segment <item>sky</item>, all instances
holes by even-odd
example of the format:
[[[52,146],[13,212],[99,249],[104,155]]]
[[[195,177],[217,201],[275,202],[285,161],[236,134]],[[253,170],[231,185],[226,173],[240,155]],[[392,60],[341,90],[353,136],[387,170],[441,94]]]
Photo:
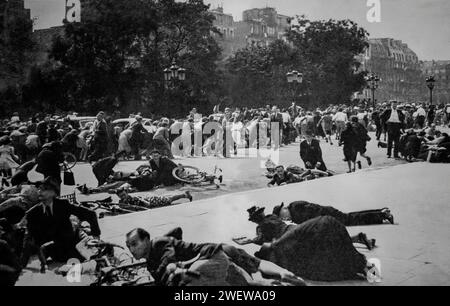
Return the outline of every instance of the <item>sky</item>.
[[[450,0],[204,0],[214,8],[219,5],[223,6],[225,12],[233,15],[236,21],[242,19],[242,11],[252,8],[275,7],[280,14],[291,16],[298,15],[304,15],[313,20],[332,19],[351,19],[367,30],[372,38],[389,37],[401,40],[409,45],[412,50],[416,52],[420,60],[450,60]],[[37,17],[35,25],[36,29],[60,25],[64,17],[65,7],[65,0],[25,0],[27,8],[31,8],[32,17]],[[367,19],[367,14],[371,7],[366,4],[370,1],[380,1],[381,13],[381,22],[370,23]]]

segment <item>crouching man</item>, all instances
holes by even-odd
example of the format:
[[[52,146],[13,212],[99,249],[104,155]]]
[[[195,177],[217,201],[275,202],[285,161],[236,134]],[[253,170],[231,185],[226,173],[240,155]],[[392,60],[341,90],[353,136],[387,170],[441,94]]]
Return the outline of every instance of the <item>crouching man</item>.
[[[151,239],[149,233],[143,229],[137,228],[128,233],[126,237],[126,244],[133,256],[137,259],[146,259],[148,271],[152,274],[157,284],[161,286],[165,285],[170,286],[183,284],[193,286],[228,286],[267,285],[271,283],[254,281],[252,275],[260,271],[264,276],[282,280],[297,279],[303,284],[305,283],[292,273],[270,262],[258,259],[237,248],[224,244],[207,243],[203,244],[188,243],[172,237],[159,237]],[[197,274],[197,278],[193,277],[188,279],[183,278],[182,282],[174,282],[174,276],[180,267],[186,276]]]
[[[77,217],[80,222],[86,221],[90,224],[92,237],[99,237],[101,232],[98,223],[96,213],[88,209],[70,204],[67,200],[58,199],[59,189],[59,182],[50,177],[39,184],[39,203],[26,213],[27,232],[24,244],[25,248],[22,260],[23,267],[27,265],[30,256],[44,245],[49,245],[46,249],[45,255],[50,257],[57,262],[65,262],[70,258],[84,259],[77,250],[76,246],[79,241],[79,237],[73,227],[72,215]],[[45,260],[43,263],[42,271],[45,271]]]

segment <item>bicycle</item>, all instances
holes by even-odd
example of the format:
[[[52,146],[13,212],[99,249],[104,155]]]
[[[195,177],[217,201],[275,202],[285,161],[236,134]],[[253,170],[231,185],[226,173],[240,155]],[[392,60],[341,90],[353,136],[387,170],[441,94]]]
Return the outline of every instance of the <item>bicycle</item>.
[[[180,165],[172,171],[172,175],[181,182],[192,185],[198,186],[204,183],[208,183],[210,185],[215,185],[218,190],[223,180],[222,170],[216,166],[213,174],[209,174],[201,171],[196,167]],[[215,183],[217,179],[220,183]]]
[[[75,167],[76,163],[77,165],[78,160],[74,154],[69,152],[63,152],[64,159],[62,164],[63,164],[65,170],[70,170]]]

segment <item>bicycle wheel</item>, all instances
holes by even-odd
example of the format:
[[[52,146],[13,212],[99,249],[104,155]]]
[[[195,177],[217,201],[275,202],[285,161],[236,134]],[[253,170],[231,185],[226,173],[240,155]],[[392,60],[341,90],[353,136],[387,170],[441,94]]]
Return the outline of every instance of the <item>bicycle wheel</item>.
[[[64,164],[66,169],[69,170],[73,168],[77,163],[77,159],[75,155],[69,152],[65,152],[63,153],[64,157]]]
[[[188,166],[180,166],[176,168],[175,168],[172,173],[175,178],[182,182],[190,184],[197,184],[205,181],[206,174],[199,171],[199,169],[194,167]]]

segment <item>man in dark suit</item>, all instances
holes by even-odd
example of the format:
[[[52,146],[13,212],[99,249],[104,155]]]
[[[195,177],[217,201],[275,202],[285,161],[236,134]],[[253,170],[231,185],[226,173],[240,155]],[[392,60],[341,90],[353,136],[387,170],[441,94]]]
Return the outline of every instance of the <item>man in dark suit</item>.
[[[327,171],[327,168],[323,160],[319,141],[313,137],[310,133],[308,133],[305,140],[300,144],[300,154],[301,158],[305,164],[306,169],[317,169],[323,171]]]
[[[61,172],[60,165],[64,160],[62,145],[60,141],[56,141],[48,143],[44,146],[42,150],[37,157],[36,162],[37,163],[36,172],[41,173],[45,178],[50,177],[54,178],[56,180],[61,184]]]
[[[151,169],[156,172],[156,175],[154,176],[156,185],[173,186],[180,182],[174,177],[172,173],[174,169],[178,167],[175,163],[166,157],[163,157],[159,151],[155,150],[151,152],[151,158],[149,162]]]
[[[78,242],[75,230],[70,219],[71,215],[78,217],[80,221],[86,221],[90,223],[92,236],[99,237],[101,233],[98,223],[97,217],[95,212],[88,209],[70,204],[67,200],[62,200],[57,198],[60,186],[58,182],[53,178],[49,177],[39,184],[39,198],[41,202],[26,213],[27,228],[27,232],[25,240],[25,251],[22,259],[22,263],[25,267],[34,248],[39,248],[46,243],[53,242],[47,253],[54,261],[60,262],[64,262],[71,258],[82,258],[75,247]]]
[[[278,148],[283,138],[283,130],[284,126],[283,121],[283,117],[279,110],[275,105],[272,109],[272,113],[270,117],[271,124],[271,128],[272,128],[274,123],[278,123],[278,130],[279,136],[278,143],[274,144],[276,149],[277,148]],[[271,131],[271,133],[275,132],[276,131]],[[274,137],[272,137],[272,140],[274,140]]]
[[[388,149],[387,154],[388,158],[392,158],[392,149],[394,146],[394,158],[399,158],[398,151],[399,153],[399,148],[401,132],[404,128],[405,116],[401,111],[397,109],[397,102],[392,100],[391,104],[391,108],[384,111],[381,117],[383,121],[387,123],[388,141]]]
[[[168,236],[151,238],[149,233],[141,228],[138,228],[133,230],[126,235],[126,244],[135,259],[147,259],[147,268],[154,278],[157,284],[162,285],[174,285],[170,274],[175,273],[174,268],[193,268],[185,265],[189,262],[191,264],[196,261],[210,261],[213,265],[212,269],[203,275],[206,279],[193,284],[214,286],[215,285],[255,285],[259,282],[251,280],[251,276],[257,272],[261,272],[267,277],[272,277],[276,279],[282,279],[295,278],[295,275],[287,270],[250,255],[243,250],[226,244],[204,243],[200,244],[196,243],[188,243],[173,237]],[[240,268],[231,271],[227,266],[228,261]]]

